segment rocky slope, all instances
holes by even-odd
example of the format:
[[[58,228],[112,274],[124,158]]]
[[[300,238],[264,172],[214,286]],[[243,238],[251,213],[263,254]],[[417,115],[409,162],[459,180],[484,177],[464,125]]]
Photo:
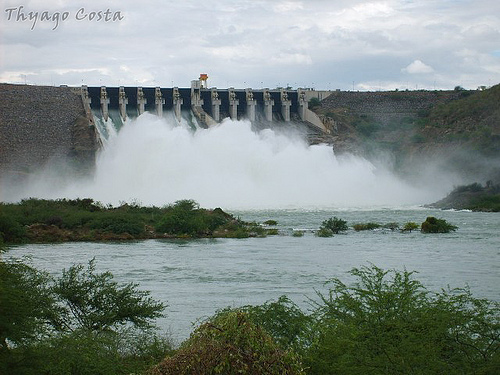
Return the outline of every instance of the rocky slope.
[[[95,153],[98,147],[96,140],[95,128],[91,127],[85,113],[80,95],[74,92],[69,87],[56,87],[0,84],[0,172],[20,175],[33,172],[41,168],[50,162],[55,163],[59,162],[67,166],[69,160],[70,167],[82,173],[93,167]]]

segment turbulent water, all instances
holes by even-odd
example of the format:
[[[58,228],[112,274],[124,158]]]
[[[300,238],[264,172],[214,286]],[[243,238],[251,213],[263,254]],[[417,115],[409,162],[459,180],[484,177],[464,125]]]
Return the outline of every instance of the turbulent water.
[[[146,113],[136,119],[126,121],[124,125],[99,122],[105,145],[98,157],[95,175],[90,179],[76,180],[49,168],[33,176],[25,186],[12,188],[4,200],[14,201],[27,197],[60,198],[91,197],[104,203],[113,203],[136,201],[144,205],[163,205],[181,199],[194,199],[203,206],[246,209],[265,208],[315,208],[403,206],[429,203],[443,197],[450,187],[445,185],[433,186],[432,181],[421,184],[427,188],[411,186],[399,180],[381,165],[376,166],[363,158],[350,155],[337,156],[330,145],[309,146],[299,135],[268,130],[253,132],[249,121],[232,121],[227,119],[214,128],[193,130],[187,123],[177,124],[173,116],[162,118]]]
[[[315,290],[325,290],[324,282],[336,276],[347,282],[352,281],[347,273],[353,267],[374,264],[385,269],[395,268],[419,271],[415,277],[431,290],[438,291],[442,288],[470,286],[475,296],[500,301],[498,286],[500,282],[500,238],[498,234],[500,215],[491,213],[456,212],[418,209],[410,210],[387,210],[347,210],[327,211],[321,210],[235,211],[242,219],[262,222],[268,219],[277,219],[280,235],[264,238],[201,240],[154,240],[120,243],[69,243],[53,245],[25,245],[12,248],[6,256],[17,257],[30,256],[34,265],[55,274],[75,263],[84,263],[95,257],[99,270],[111,270],[120,282],[138,282],[141,288],[152,291],[153,297],[167,303],[166,317],[159,321],[161,328],[179,341],[187,337],[192,330],[192,323],[224,307],[258,304],[285,294],[305,309],[308,307],[307,298],[315,298]],[[381,223],[396,222],[401,224],[410,221],[421,222],[429,215],[439,216],[460,227],[455,233],[427,235],[418,232],[408,233],[386,230],[359,232],[352,231],[330,238],[316,237],[311,231],[318,228],[323,220],[333,216],[341,217],[350,224],[372,221]],[[291,230],[305,230],[304,237],[292,237]]]

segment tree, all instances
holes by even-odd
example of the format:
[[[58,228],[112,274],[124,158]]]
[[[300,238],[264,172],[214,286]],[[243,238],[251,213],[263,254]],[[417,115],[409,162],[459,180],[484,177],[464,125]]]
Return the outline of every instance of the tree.
[[[321,106],[321,102],[318,97],[314,97],[310,99],[308,105],[309,103],[308,107],[309,109],[313,109],[317,107]]]
[[[56,300],[50,289],[49,283],[50,279],[48,275],[20,262],[10,262],[0,261],[0,353],[5,354],[11,346],[21,346],[32,343],[48,332],[47,322],[54,318]]]
[[[165,305],[152,299],[147,292],[138,290],[136,283],[118,284],[110,272],[95,273],[95,260],[91,260],[86,268],[81,265],[75,265],[64,271],[60,278],[52,279],[48,275],[20,262],[0,262],[0,374],[101,374],[105,375],[130,373],[143,370],[161,359],[172,346],[168,339],[157,336],[151,321],[160,316]]]
[[[150,296],[149,292],[137,290],[138,285],[133,283],[120,285],[113,280],[113,275],[109,272],[95,273],[95,262],[93,258],[86,269],[81,265],[74,265],[67,270],[63,270],[63,274],[55,283],[52,289],[54,294],[61,305],[58,312],[57,320],[53,322],[55,330],[70,331],[77,329],[85,329],[91,331],[112,331],[128,323],[140,328],[152,328],[151,321],[161,316],[161,312],[165,306],[160,302],[154,301]]]

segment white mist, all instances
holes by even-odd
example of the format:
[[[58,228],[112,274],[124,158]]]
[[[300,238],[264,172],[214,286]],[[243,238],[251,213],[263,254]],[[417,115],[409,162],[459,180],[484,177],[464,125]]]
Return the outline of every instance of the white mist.
[[[232,121],[227,119],[214,128],[194,132],[182,126],[174,126],[174,122],[145,113],[135,120],[127,122],[118,134],[110,138],[98,158],[95,175],[89,180],[53,187],[44,175],[32,180],[25,190],[17,190],[14,195],[35,196],[44,198],[79,197],[91,197],[104,203],[117,204],[121,202],[137,201],[143,205],[165,205],[180,199],[194,199],[203,207],[211,208],[219,206],[228,209],[279,208],[338,208],[397,207],[428,203],[442,197],[445,191],[425,191],[410,186],[399,180],[385,169],[377,168],[367,160],[353,156],[335,156],[331,147],[326,145],[309,146],[298,137],[287,136],[267,130],[256,133],[251,130],[251,124],[247,121]]]

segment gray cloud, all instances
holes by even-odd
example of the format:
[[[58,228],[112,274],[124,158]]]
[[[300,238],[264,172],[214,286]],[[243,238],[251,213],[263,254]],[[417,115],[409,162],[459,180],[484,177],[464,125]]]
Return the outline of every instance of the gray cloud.
[[[448,0],[415,2],[399,0],[373,1],[358,0],[259,1],[226,0],[201,2],[192,0],[176,1],[160,0],[84,1],[33,0],[22,3],[25,11],[69,12],[70,16],[53,31],[53,22],[39,20],[33,31],[30,23],[7,20],[6,8],[19,6],[19,2],[6,0],[0,25],[0,81],[42,84],[171,85],[186,86],[202,72],[209,74],[209,84],[222,87],[293,85],[348,89],[356,89],[433,88],[452,88],[458,85],[471,88],[500,82],[500,3],[487,0]],[[75,20],[75,12],[81,8],[88,14],[95,11],[121,12],[124,20],[113,22]]]

